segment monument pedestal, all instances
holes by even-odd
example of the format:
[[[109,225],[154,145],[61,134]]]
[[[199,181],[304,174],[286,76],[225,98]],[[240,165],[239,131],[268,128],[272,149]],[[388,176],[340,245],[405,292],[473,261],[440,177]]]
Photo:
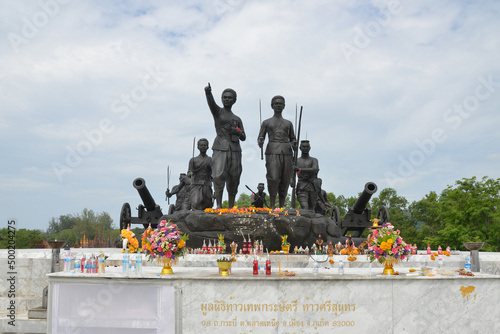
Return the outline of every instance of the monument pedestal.
[[[216,267],[196,268],[174,266],[174,275],[159,276],[161,267],[145,267],[142,276],[125,276],[119,273],[119,268],[107,268],[106,274],[77,274],[57,273],[49,275],[49,300],[48,333],[64,333],[77,328],[83,333],[121,333],[137,332],[137,328],[142,333],[276,333],[301,332],[330,333],[336,329],[344,333],[419,333],[500,332],[497,316],[500,312],[500,276],[485,274],[468,277],[449,275],[417,276],[404,267],[394,267],[401,272],[399,276],[382,276],[383,267],[374,264],[372,268],[345,268],[345,275],[338,275],[337,268],[325,269],[324,264],[318,275],[313,275],[311,268],[286,268],[296,274],[291,277],[279,277],[277,263],[273,263],[272,276],[265,275],[262,270],[254,276],[251,268],[233,268],[230,276],[220,277]]]

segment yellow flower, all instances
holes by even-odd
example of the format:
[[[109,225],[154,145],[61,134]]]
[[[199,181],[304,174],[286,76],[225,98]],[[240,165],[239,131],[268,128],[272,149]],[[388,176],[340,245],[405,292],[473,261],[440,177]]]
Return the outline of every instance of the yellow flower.
[[[394,242],[390,237],[387,241],[387,243],[392,244]]]
[[[185,241],[181,239],[178,244],[179,249],[180,248],[184,248],[183,247],[185,243]]]

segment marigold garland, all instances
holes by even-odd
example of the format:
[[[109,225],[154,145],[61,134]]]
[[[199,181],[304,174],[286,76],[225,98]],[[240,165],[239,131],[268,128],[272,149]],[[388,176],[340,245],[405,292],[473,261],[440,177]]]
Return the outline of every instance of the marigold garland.
[[[212,213],[220,215],[229,213],[238,214],[242,214],[263,213],[267,213],[271,215],[279,215],[282,211],[288,217],[288,211],[281,208],[270,209],[270,208],[247,207],[243,207],[239,208],[235,206],[231,208],[221,208],[219,209],[207,208],[203,211],[206,213]]]
[[[121,232],[122,237],[126,239],[128,239],[128,246],[127,244],[130,253],[132,253],[136,252],[138,247],[139,247],[139,243],[135,235],[132,231],[126,229],[122,229]]]

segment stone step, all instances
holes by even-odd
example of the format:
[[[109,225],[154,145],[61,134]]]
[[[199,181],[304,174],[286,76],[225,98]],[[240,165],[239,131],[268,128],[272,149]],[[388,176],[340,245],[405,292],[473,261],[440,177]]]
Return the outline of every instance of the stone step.
[[[28,310],[28,319],[35,319],[46,320],[47,318],[47,309],[43,307],[38,307],[36,308],[35,308]]]

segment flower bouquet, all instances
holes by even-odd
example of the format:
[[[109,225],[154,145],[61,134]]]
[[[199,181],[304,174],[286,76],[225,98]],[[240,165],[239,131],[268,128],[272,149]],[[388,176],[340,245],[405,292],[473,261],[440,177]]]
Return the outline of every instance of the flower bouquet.
[[[146,242],[143,246],[143,252],[147,255],[149,262],[155,259],[164,264],[163,265],[162,274],[173,274],[171,267],[172,264],[176,262],[178,257],[183,256],[185,252],[185,243],[188,239],[188,235],[185,234],[181,235],[181,232],[177,229],[177,225],[171,223],[173,222],[164,220],[149,234],[143,235]]]
[[[386,272],[386,268],[388,272],[393,272],[392,267],[393,265],[401,260],[403,260],[411,254],[411,246],[404,242],[400,235],[400,231],[394,229],[394,226],[389,223],[384,223],[382,228],[374,230],[369,242],[368,249],[370,260],[372,263],[376,259],[379,263],[387,265],[385,270],[384,268],[384,275]]]
[[[231,257],[222,257],[217,259],[217,262],[219,270],[219,275],[224,276],[228,276],[230,272],[232,262],[236,261],[236,258],[233,256],[229,256]]]

